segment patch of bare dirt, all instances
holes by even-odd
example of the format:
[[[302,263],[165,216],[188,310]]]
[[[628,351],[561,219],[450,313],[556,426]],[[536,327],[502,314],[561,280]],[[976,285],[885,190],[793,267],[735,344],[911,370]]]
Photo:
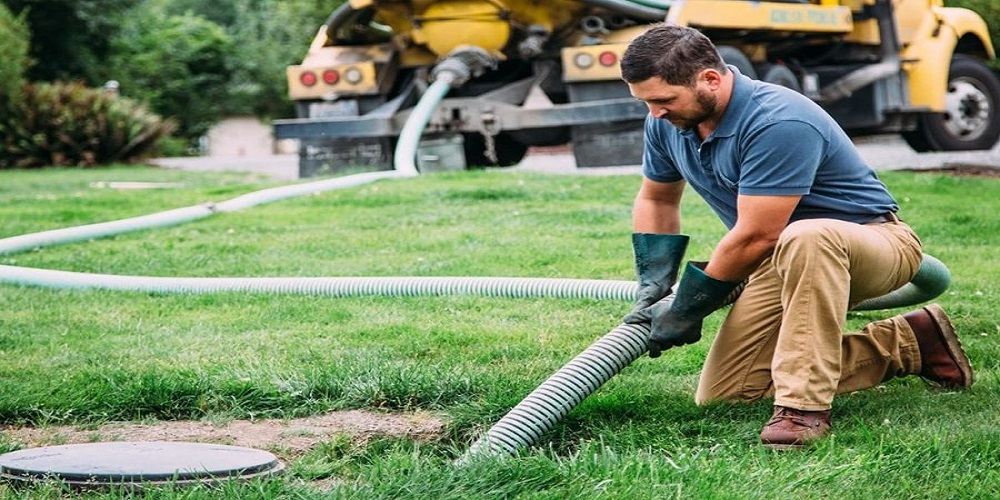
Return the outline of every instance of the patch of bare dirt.
[[[218,424],[198,421],[165,421],[148,424],[128,423],[108,423],[92,427],[65,426],[8,428],[1,431],[12,441],[21,443],[28,447],[110,441],[173,441],[214,443],[268,450],[285,456],[301,454],[317,444],[347,434],[352,440],[363,442],[378,436],[405,437],[423,441],[431,440],[441,435],[446,424],[443,420],[427,413],[393,414],[352,410],[334,412],[318,416],[293,419],[236,420]]]
[[[979,177],[1000,177],[1000,167],[987,165],[965,164],[946,164],[940,168],[930,169],[920,169],[915,171],[921,172],[947,174],[956,176]]]

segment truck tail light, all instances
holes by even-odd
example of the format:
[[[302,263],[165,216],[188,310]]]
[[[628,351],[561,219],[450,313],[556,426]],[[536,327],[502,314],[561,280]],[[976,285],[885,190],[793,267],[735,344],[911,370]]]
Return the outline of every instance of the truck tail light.
[[[594,59],[592,55],[588,53],[582,52],[574,55],[574,63],[578,68],[585,69],[591,67],[594,63]]]
[[[335,70],[327,70],[323,72],[322,76],[324,83],[329,85],[333,85],[337,83],[340,79],[340,74]]]
[[[355,67],[351,67],[346,70],[344,74],[344,77],[347,82],[351,84],[357,84],[361,82],[363,78],[363,74],[361,70]]]
[[[301,73],[299,77],[300,83],[307,87],[311,87],[315,85],[318,81],[317,77],[315,73],[311,71],[307,71],[302,73]]]
[[[600,54],[598,58],[599,63],[607,68],[616,64],[618,59],[616,53],[609,51],[605,51]]]

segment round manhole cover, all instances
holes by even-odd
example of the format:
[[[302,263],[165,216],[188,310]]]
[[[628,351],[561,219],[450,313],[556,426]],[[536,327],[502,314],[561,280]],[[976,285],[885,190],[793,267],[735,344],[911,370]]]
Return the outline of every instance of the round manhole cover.
[[[191,484],[214,482],[229,479],[246,479],[271,475],[283,471],[284,465],[271,453],[249,448],[203,443],[163,442],[106,442],[30,448],[0,455],[0,476],[8,480],[25,482],[60,481],[71,486],[92,488],[115,485],[149,485],[154,483]]]

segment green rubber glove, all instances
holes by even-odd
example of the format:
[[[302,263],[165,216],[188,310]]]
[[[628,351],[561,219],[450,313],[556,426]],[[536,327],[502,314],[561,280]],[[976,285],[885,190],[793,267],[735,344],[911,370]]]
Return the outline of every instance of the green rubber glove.
[[[672,301],[666,301],[655,304],[646,310],[650,323],[650,334],[647,344],[650,358],[660,357],[661,351],[672,347],[694,343],[700,340],[703,320],[706,316],[734,300],[734,294],[743,282],[716,280],[703,272],[704,263],[688,262]]]
[[[649,316],[642,312],[668,295],[676,282],[679,269],[690,238],[686,235],[672,234],[632,233],[632,240],[635,257],[635,267],[638,280],[638,294],[632,310],[624,319],[625,323],[635,324],[649,321]]]

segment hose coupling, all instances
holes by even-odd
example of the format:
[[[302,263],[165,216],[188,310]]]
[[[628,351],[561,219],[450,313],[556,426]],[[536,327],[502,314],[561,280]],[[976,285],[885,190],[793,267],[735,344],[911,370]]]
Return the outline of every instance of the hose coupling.
[[[465,45],[456,48],[444,59],[433,68],[430,75],[432,82],[442,78],[449,78],[449,84],[454,88],[462,85],[472,78],[480,76],[488,70],[495,70],[499,64],[497,58],[491,55],[485,50],[479,47],[469,45]]]

